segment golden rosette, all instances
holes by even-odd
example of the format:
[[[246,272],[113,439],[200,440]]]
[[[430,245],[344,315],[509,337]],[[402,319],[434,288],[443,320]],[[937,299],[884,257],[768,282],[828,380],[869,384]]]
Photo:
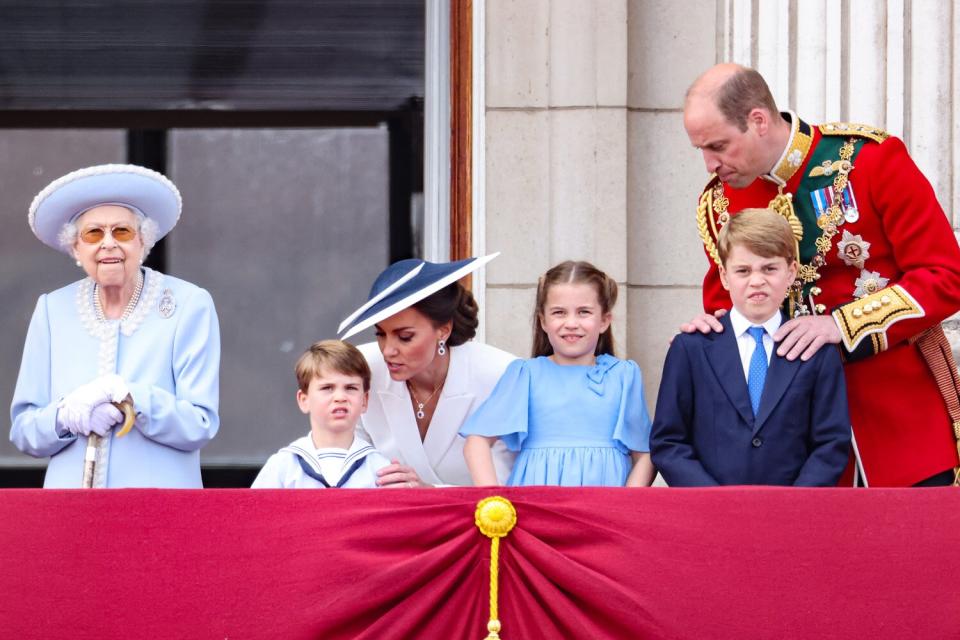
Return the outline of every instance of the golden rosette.
[[[500,496],[492,496],[479,501],[475,513],[475,524],[484,535],[491,538],[498,538],[506,536],[514,527],[517,521],[516,510],[510,501]]]

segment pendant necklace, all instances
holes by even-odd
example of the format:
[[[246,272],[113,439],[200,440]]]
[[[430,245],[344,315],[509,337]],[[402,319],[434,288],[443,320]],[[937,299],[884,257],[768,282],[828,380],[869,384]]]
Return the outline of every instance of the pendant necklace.
[[[417,406],[416,416],[419,421],[425,418],[424,406],[428,404],[443,384],[445,380],[445,378],[439,382],[431,393],[424,402],[420,402],[413,390],[413,388],[409,381],[406,382],[409,392],[414,401]]]

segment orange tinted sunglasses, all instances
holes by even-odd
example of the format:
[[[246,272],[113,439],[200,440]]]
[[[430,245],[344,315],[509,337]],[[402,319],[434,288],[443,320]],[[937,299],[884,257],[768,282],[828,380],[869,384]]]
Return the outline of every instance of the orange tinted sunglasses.
[[[87,244],[95,244],[101,242],[104,238],[108,230],[101,227],[91,227],[80,232],[80,239]],[[109,229],[110,233],[115,240],[119,242],[126,242],[132,240],[136,237],[137,232],[134,228],[124,225],[118,225]]]

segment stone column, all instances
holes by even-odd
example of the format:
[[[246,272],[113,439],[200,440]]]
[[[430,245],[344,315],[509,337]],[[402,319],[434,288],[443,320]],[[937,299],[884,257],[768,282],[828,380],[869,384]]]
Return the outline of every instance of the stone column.
[[[808,121],[849,120],[878,125],[903,138],[937,192],[956,230],[959,225],[960,191],[954,178],[960,168],[960,12],[951,3],[913,0],[633,0],[485,0],[486,151],[483,217],[487,251],[503,251],[487,272],[486,311],[487,340],[520,355],[529,354],[533,298],[537,278],[550,266],[566,258],[590,259],[625,286],[614,319],[621,353],[638,361],[644,373],[649,405],[654,403],[667,343],[679,324],[701,310],[700,284],[707,265],[695,227],[695,202],[708,176],[697,151],[691,148],[681,125],[684,90],[699,73],[718,61],[735,61],[757,67],[768,81],[779,104],[797,109]],[[960,345],[960,321],[950,320],[947,334]]]
[[[627,3],[623,0],[486,0],[486,81],[485,250],[503,252],[488,268],[486,280],[486,341],[522,356],[529,356],[536,281],[550,266],[567,259],[588,259],[625,286],[627,278],[627,20]],[[615,309],[615,335],[623,350],[627,328],[626,294]]]
[[[697,76],[716,62],[716,0],[689,0],[679,3],[668,0],[648,0],[629,4],[628,161],[627,241],[628,283],[628,354],[639,363],[644,375],[648,406],[654,406],[668,343],[680,324],[702,310],[701,284],[708,265],[696,228],[696,202],[708,176],[699,154],[690,144],[683,129],[682,110],[686,88]]]

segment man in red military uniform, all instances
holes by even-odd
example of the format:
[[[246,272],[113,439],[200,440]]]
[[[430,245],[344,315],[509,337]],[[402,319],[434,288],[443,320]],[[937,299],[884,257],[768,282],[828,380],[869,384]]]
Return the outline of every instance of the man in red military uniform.
[[[843,354],[858,476],[868,486],[909,486],[917,484],[951,484],[958,461],[955,420],[948,411],[950,376],[941,351],[938,365],[929,365],[931,351],[945,343],[939,323],[960,309],[960,248],[930,185],[909,156],[902,141],[872,127],[842,123],[810,125],[791,112],[779,113],[764,79],[754,70],[726,63],[709,69],[690,87],[684,108],[684,126],[693,145],[701,152],[711,177],[699,200],[696,222],[711,264],[703,284],[704,314],[681,328],[685,330],[718,331],[721,326],[711,314],[731,306],[717,271],[716,236],[728,219],[746,207],[772,207],[790,220],[798,241],[801,269],[785,303],[792,318],[775,333],[779,354],[807,359],[824,344],[837,345]],[[940,369],[940,385],[931,368]]]

